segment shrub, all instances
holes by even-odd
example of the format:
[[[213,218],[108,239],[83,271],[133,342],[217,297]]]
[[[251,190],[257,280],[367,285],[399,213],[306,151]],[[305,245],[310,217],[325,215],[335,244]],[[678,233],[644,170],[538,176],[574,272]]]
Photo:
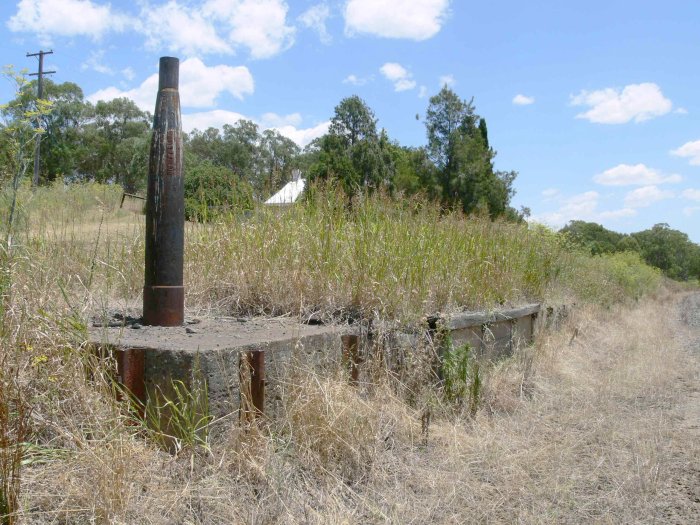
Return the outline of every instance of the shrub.
[[[252,188],[248,183],[241,181],[235,173],[228,169],[205,161],[185,170],[185,213],[186,219],[204,222],[223,213],[237,213],[253,208]]]

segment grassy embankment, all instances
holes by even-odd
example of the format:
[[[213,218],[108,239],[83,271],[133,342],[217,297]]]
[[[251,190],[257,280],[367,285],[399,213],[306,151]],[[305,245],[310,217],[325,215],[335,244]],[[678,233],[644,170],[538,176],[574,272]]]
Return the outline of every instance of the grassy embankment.
[[[30,521],[80,523],[92,519],[104,522],[335,522],[454,520],[465,511],[479,519],[526,518],[549,508],[554,518],[581,498],[596,512],[594,495],[576,493],[577,482],[555,476],[553,454],[559,454],[573,470],[580,444],[575,436],[552,430],[575,406],[637,395],[637,381],[622,393],[627,382],[598,377],[608,373],[600,362],[613,363],[612,373],[624,374],[619,356],[606,357],[611,343],[589,348],[591,359],[575,358],[581,369],[569,375],[571,346],[563,351],[556,334],[492,367],[484,379],[479,410],[473,416],[440,395],[441,385],[426,375],[422,400],[438,406],[427,435],[419,422],[426,409],[413,395],[409,404],[389,374],[360,393],[337,379],[302,370],[291,371],[283,416],[262,430],[242,429],[232,418],[220,423],[206,446],[188,450],[174,458],[159,450],[113,399],[111,388],[99,366],[86,378],[81,342],[87,317],[109,306],[138,306],[142,283],[143,239],[142,218],[117,210],[120,195],[113,187],[88,186],[24,192],[12,250],[3,254],[2,370],[0,380],[0,420],[2,439],[0,500]],[[326,193],[283,214],[263,209],[246,219],[232,218],[205,225],[187,226],[185,279],[189,311],[303,316],[319,311],[328,317],[357,316],[412,324],[427,314],[529,301],[576,301],[609,309],[660,291],[661,276],[629,254],[592,258],[571,250],[561,238],[548,230],[442,214],[420,201],[395,205],[380,197],[355,202],[351,211],[337,196]],[[17,499],[15,481],[17,442],[21,442],[23,483]],[[539,479],[531,500],[522,499],[525,485]],[[547,482],[564,498],[545,499]],[[640,362],[638,374],[647,374],[657,362]],[[629,424],[632,420],[610,415],[609,425]],[[456,477],[449,492],[446,478],[432,464]],[[670,376],[658,378],[661,398]],[[640,338],[656,324],[634,328]],[[629,493],[647,489],[645,476]],[[585,440],[603,438],[583,428]],[[516,509],[510,501],[519,494],[522,501]],[[678,358],[666,364],[675,374]],[[624,350],[632,359],[638,348]],[[639,360],[657,359],[645,353]]]

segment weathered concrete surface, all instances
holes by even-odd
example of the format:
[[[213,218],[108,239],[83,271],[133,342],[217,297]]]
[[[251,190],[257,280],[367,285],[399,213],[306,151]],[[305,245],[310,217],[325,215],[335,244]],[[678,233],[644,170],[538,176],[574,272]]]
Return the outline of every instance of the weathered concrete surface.
[[[428,321],[436,329],[446,330],[450,337],[454,346],[459,346],[467,344],[481,357],[488,360],[494,360],[511,354],[518,346],[530,344],[533,339],[535,328],[535,323],[542,307],[538,304],[529,304],[515,308],[483,312],[465,312],[439,318],[433,318]]]
[[[352,332],[352,327],[345,325],[320,326],[304,324],[285,318],[238,321],[234,319],[205,319],[196,324],[179,327],[142,326],[137,329],[127,325],[123,327],[92,327],[89,332],[91,345],[119,352],[134,348],[145,349],[145,383],[147,395],[152,396],[157,390],[170,397],[172,380],[180,380],[189,386],[206,381],[211,413],[220,416],[239,410],[240,388],[239,374],[241,354],[253,350],[265,351],[266,382],[269,386],[266,396],[266,409],[274,409],[279,397],[276,392],[285,368],[295,356],[301,361],[321,365],[339,362],[342,350],[341,335]]]
[[[435,336],[441,331],[447,331],[454,346],[469,344],[479,358],[492,361],[511,354],[519,345],[531,344],[537,324],[559,314],[543,312],[542,320],[538,318],[540,305],[526,305],[520,308],[487,312],[467,312],[428,320],[428,326],[417,327],[413,333],[395,331],[368,339],[366,331],[352,325],[308,325],[288,318],[258,319],[214,318],[180,327],[141,326],[135,318],[127,318],[122,326],[94,327],[90,329],[90,343],[94,346],[118,352],[144,348],[145,360],[145,391],[150,398],[156,392],[173,399],[172,382],[177,379],[194,388],[206,381],[211,414],[222,416],[239,410],[241,393],[240,377],[241,355],[250,351],[264,351],[265,381],[265,412],[273,417],[278,409],[285,383],[285,376],[290,364],[320,370],[331,370],[342,365],[342,334],[360,334],[359,346],[361,361],[366,365],[360,365],[360,382],[366,377],[371,354],[381,353],[384,366],[397,373],[412,362],[412,353],[436,342]],[[104,321],[105,325],[123,324]]]

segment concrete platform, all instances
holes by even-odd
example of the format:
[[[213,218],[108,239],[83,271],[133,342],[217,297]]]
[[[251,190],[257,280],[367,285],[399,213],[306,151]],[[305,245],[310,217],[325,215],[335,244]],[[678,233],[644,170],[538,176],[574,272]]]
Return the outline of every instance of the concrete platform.
[[[242,355],[258,351],[264,351],[265,382],[269,386],[265,395],[265,411],[274,411],[276,401],[279,397],[276,391],[285,368],[295,356],[303,362],[318,365],[332,365],[340,362],[342,351],[341,335],[353,333],[353,327],[348,325],[307,325],[288,318],[256,319],[213,318],[200,320],[182,327],[162,327],[142,326],[132,321],[124,321],[124,326],[113,326],[116,322],[103,323],[111,326],[94,326],[89,329],[89,344],[113,353],[121,367],[120,374],[128,373],[123,363],[130,363],[129,352],[143,361],[146,396],[152,396],[157,390],[166,396],[172,396],[171,381],[178,380],[191,387],[206,380],[210,409],[212,415],[221,416],[238,410],[240,403],[240,371]]]
[[[291,364],[327,371],[339,367],[343,359],[343,335],[360,335],[359,327],[355,325],[308,325],[289,318],[208,318],[192,320],[182,327],[161,327],[141,326],[136,318],[115,314],[115,318],[105,321],[98,321],[89,330],[89,341],[92,346],[114,356],[117,362],[118,380],[139,397],[146,399],[158,392],[170,399],[175,398],[172,388],[173,381],[181,381],[193,391],[206,382],[210,414],[221,417],[241,409],[241,369],[248,371],[249,360],[257,359],[256,365],[264,370],[258,378],[260,389],[264,391],[264,402],[258,403],[271,418],[277,413],[285,382],[285,373]],[[384,365],[398,373],[412,361],[411,354],[427,344],[434,344],[436,333],[443,330],[449,334],[453,345],[469,344],[479,359],[494,361],[511,354],[515,348],[532,343],[537,324],[556,315],[542,312],[540,304],[530,304],[516,308],[487,312],[466,312],[427,319],[427,325],[417,327],[413,333],[392,332],[379,339],[368,338],[366,328],[356,341],[357,377],[369,380],[366,363],[371,353],[381,352]],[[243,385],[252,385],[248,396],[255,403],[255,383],[244,379]],[[145,381],[137,384],[132,378],[143,377]]]

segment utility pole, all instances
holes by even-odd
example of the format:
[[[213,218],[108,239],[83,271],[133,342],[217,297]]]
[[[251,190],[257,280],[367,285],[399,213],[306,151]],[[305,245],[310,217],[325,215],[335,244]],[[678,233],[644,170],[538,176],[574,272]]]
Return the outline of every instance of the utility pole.
[[[55,73],[55,71],[43,71],[43,65],[44,55],[53,54],[53,50],[47,51],[40,50],[38,53],[27,53],[26,57],[38,56],[39,63],[38,72],[29,74],[29,76],[38,76],[38,90],[37,99],[43,99],[43,76],[46,75]],[[32,187],[37,187],[39,183],[40,155],[40,149],[41,135],[37,133],[36,138],[34,166],[34,170],[32,182]]]

